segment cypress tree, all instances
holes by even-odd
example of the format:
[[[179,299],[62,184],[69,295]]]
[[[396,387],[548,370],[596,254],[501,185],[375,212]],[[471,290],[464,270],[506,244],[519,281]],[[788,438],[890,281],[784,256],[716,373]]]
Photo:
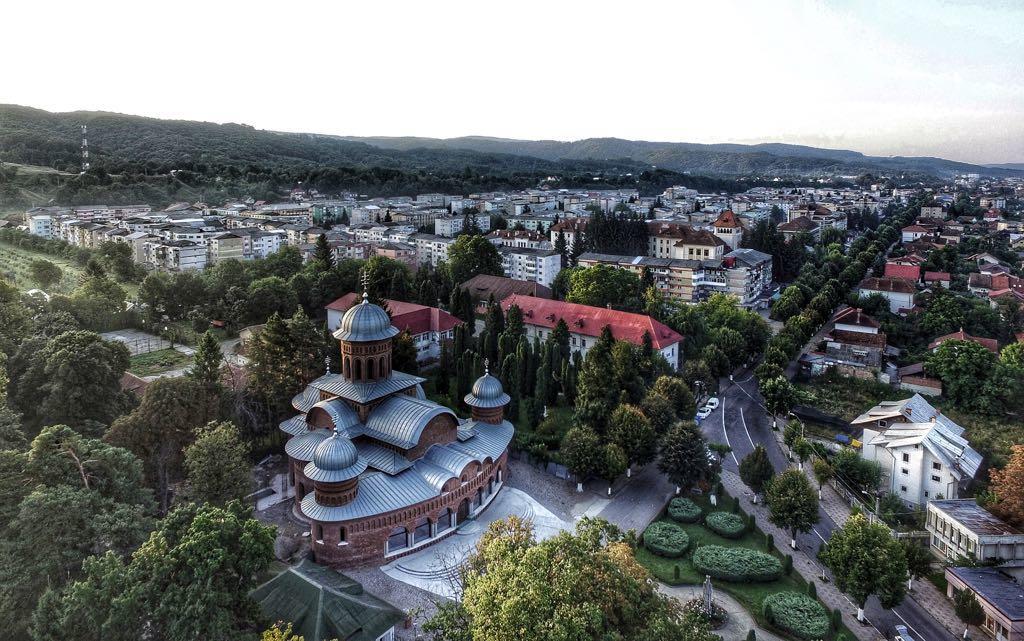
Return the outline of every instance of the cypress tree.
[[[317,238],[312,259],[312,262],[317,272],[325,272],[331,270],[335,265],[333,253],[328,243],[324,234],[320,234]]]
[[[201,384],[210,388],[218,386],[220,381],[220,370],[223,360],[223,356],[218,342],[211,331],[207,330],[201,337],[198,343],[194,358],[194,363],[188,375]]]

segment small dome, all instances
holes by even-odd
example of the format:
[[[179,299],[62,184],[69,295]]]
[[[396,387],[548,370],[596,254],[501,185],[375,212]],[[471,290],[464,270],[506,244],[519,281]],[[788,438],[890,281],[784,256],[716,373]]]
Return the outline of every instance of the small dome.
[[[340,436],[338,432],[334,433],[317,447],[313,454],[312,462],[320,469],[326,471],[338,471],[343,470],[355,464],[358,459],[358,453],[353,443],[347,438]]]
[[[338,340],[353,342],[369,342],[391,338],[399,333],[398,329],[391,325],[391,320],[386,311],[379,306],[369,303],[368,294],[364,292],[362,302],[346,311],[341,321],[339,328],[333,335]]]
[[[285,450],[286,454],[296,460],[309,462],[311,460],[317,447],[330,437],[331,431],[323,429],[314,429],[290,438],[285,445]]]
[[[495,377],[487,373],[475,381],[470,394],[463,398],[467,405],[474,407],[485,408],[491,408],[503,406],[510,402],[510,397],[503,390],[501,382]]]

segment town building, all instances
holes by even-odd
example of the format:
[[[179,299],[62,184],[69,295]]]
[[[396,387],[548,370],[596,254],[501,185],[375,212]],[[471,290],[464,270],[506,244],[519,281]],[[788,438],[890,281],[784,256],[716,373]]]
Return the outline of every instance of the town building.
[[[880,329],[880,323],[858,308],[846,308],[835,315],[833,319],[833,327],[825,337],[825,353],[828,364],[846,375],[865,377],[862,372],[873,378],[875,373],[881,368],[886,344],[886,336]]]
[[[777,230],[782,233],[787,241],[800,234],[807,234],[816,241],[820,238],[821,227],[819,223],[814,222],[808,217],[804,216],[800,216],[778,225]]]
[[[498,251],[501,256],[503,270],[506,277],[518,280],[530,280],[550,288],[550,286],[561,269],[561,255],[553,250],[522,248],[503,246],[498,246]]]
[[[648,255],[657,258],[665,258],[689,260],[714,260],[722,258],[728,245],[716,235],[705,230],[697,230],[686,224],[662,222],[649,222],[648,227]]]
[[[958,560],[995,561],[1013,561],[1024,560],[1024,533],[1009,525],[977,504],[975,498],[933,500],[928,503],[925,527],[931,536],[929,549],[940,559],[954,562]]]
[[[290,437],[285,446],[290,468],[289,480],[295,489],[294,514],[310,524],[313,556],[317,563],[337,568],[389,562],[454,534],[458,526],[487,508],[507,478],[507,451],[515,429],[502,415],[509,398],[498,379],[485,372],[464,399],[473,416],[461,421],[452,410],[426,399],[422,386],[423,378],[391,370],[392,340],[399,332],[383,309],[370,303],[364,291],[362,302],[346,311],[334,336],[340,343],[342,371],[318,377],[291,401],[298,414],[279,426]]]
[[[744,233],[744,226],[739,216],[731,210],[724,210],[712,224],[713,234],[732,250],[738,249]]]
[[[550,288],[533,281],[519,280],[498,276],[480,274],[461,284],[460,287],[468,291],[477,313],[484,314],[487,310],[487,306],[490,300],[499,302],[514,294],[548,299],[552,299],[552,292]]]
[[[914,297],[916,289],[913,283],[902,278],[884,276],[882,277],[866,277],[858,286],[858,295],[863,296],[869,296],[873,294],[880,294],[888,300],[890,311],[894,313],[902,313],[914,307]]]
[[[766,307],[768,303],[768,297],[771,292],[773,260],[771,255],[750,248],[738,248],[726,254],[721,262],[727,278],[727,293],[735,297],[743,307]]]
[[[996,339],[979,337],[970,335],[961,328],[959,331],[939,337],[929,343],[928,348],[934,352],[940,346],[945,342],[952,340],[973,342],[983,347],[994,354],[999,354],[998,340]]]
[[[978,473],[982,458],[962,436],[964,429],[936,409],[917,393],[913,397],[899,401],[883,401],[852,421],[853,426],[863,428],[863,458],[880,463],[885,491],[893,493],[909,507],[919,508],[932,499],[957,499],[960,490]]]
[[[454,339],[454,327],[464,323],[444,310],[417,304],[387,299],[386,304],[391,316],[391,324],[400,331],[408,331],[416,348],[418,365],[423,365],[435,362],[439,359],[444,341]],[[327,328],[333,332],[339,328],[345,312],[358,303],[357,293],[349,293],[327,305]]]
[[[208,263],[213,264],[231,259],[238,260],[243,260],[245,257],[245,242],[243,236],[230,232],[224,232],[211,237],[208,242]]]
[[[570,349],[572,353],[580,352],[583,358],[596,343],[604,327],[609,326],[615,339],[629,342],[635,345],[642,345],[644,333],[650,336],[654,349],[660,353],[675,371],[681,368],[683,337],[662,323],[645,315],[528,296],[513,295],[501,301],[501,306],[506,313],[512,305],[518,306],[522,312],[527,335],[531,339],[546,340],[561,319],[566,323],[570,336]]]
[[[952,599],[959,591],[967,589],[974,593],[985,614],[985,619],[981,626],[984,631],[998,641],[1021,641],[1024,637],[1024,586],[1022,586],[1019,568],[1015,571],[1009,568],[997,567],[946,567],[945,576],[947,583],[947,596]]]

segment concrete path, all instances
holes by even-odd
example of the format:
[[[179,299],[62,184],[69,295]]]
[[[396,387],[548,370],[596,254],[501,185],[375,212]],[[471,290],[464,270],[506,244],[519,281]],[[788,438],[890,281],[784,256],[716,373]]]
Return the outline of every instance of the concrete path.
[[[379,568],[389,577],[443,597],[452,598],[456,593],[454,581],[461,566],[491,522],[514,515],[533,521],[535,539],[540,540],[552,537],[561,531],[572,529],[573,524],[562,520],[527,494],[517,489],[503,486],[490,504],[478,516],[459,525],[455,534],[418,552],[397,559]]]
[[[713,600],[728,613],[728,618],[724,626],[713,632],[722,637],[723,641],[744,641],[750,629],[755,630],[757,641],[783,641],[783,639],[759,626],[753,616],[735,599],[723,591],[715,589]],[[665,595],[675,599],[683,604],[695,598],[703,598],[703,586],[670,586],[659,583],[658,588]]]
[[[656,464],[649,464],[635,472],[621,490],[615,493],[608,504],[604,506],[597,515],[625,530],[634,529],[640,534],[657,515],[674,494],[676,488],[657,469]]]

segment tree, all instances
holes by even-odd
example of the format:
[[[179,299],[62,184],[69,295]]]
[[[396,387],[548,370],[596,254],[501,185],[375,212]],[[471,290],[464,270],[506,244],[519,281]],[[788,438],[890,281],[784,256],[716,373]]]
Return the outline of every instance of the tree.
[[[673,402],[664,395],[651,389],[645,396],[641,404],[642,411],[649,421],[656,435],[661,436],[678,420]]]
[[[184,461],[189,497],[197,501],[223,507],[232,500],[243,499],[250,493],[252,486],[251,470],[248,446],[240,440],[237,428],[231,422],[209,423],[197,430],[194,442],[185,449]]]
[[[905,593],[905,579],[907,575],[907,565],[901,544],[891,536],[888,529],[882,524],[869,522],[863,514],[855,514],[848,519],[841,529],[833,532],[820,558],[832,571],[837,587],[850,596],[856,605],[858,621],[863,621],[863,609],[868,597],[873,594],[878,596],[884,608],[891,608],[900,603]]]
[[[457,284],[463,283],[477,275],[482,274],[504,276],[501,257],[496,247],[482,235],[460,235],[449,248],[449,266],[453,281]]]
[[[759,385],[760,393],[764,399],[765,405],[770,413],[775,416],[787,414],[797,400],[796,390],[790,382],[780,375],[776,378],[760,381]]]
[[[830,464],[825,459],[816,459],[813,463],[813,472],[819,485],[818,492],[819,499],[821,499],[823,485],[829,481],[834,475],[834,471]]]
[[[194,440],[194,429],[215,419],[218,409],[218,399],[195,381],[187,377],[158,379],[148,386],[138,407],[113,423],[105,438],[108,442],[131,451],[142,460],[148,483],[155,490],[161,511],[166,511],[170,503],[170,486],[182,477],[183,451]]]
[[[319,367],[315,346],[321,339],[302,314],[297,331],[293,332],[291,321],[285,321],[275,312],[253,342],[249,352],[249,390],[263,403],[271,418],[285,411],[290,405],[291,399],[302,390],[315,374],[314,367]],[[301,349],[297,343],[299,338],[305,349]]]
[[[810,457],[813,453],[813,447],[810,441],[806,438],[800,437],[794,442],[793,451],[797,457],[799,463],[798,468],[802,473],[803,469],[803,465]]]
[[[326,272],[334,267],[334,255],[332,250],[327,241],[325,234],[319,234],[315,244],[312,262],[315,270],[319,272]]]
[[[704,621],[691,614],[684,614],[678,604],[659,594],[647,571],[635,561],[632,548],[617,528],[601,520],[582,519],[574,533],[564,532],[537,543],[528,524],[518,524],[515,516],[492,523],[468,561],[459,616],[446,616],[441,628],[431,628],[437,639],[518,639],[522,641],[537,641],[553,639],[618,639],[625,641],[659,638],[686,641],[712,641],[713,637]]]
[[[405,329],[392,339],[392,366],[394,370],[415,375],[418,371],[417,354],[416,346],[408,329]]]
[[[59,282],[63,275],[63,273],[59,266],[45,259],[36,259],[31,262],[29,266],[29,274],[32,279],[43,288],[48,288],[55,283]]]
[[[248,288],[245,317],[246,322],[259,323],[276,313],[282,316],[293,313],[298,304],[295,292],[283,278],[276,276],[272,276],[253,281]]]
[[[263,631],[261,636],[260,641],[305,641],[303,636],[293,634],[293,627],[292,623],[277,622],[268,629]]]
[[[774,475],[774,468],[770,460],[767,450],[762,445],[757,445],[754,450],[740,461],[739,472],[741,479],[754,493],[754,503],[757,502],[758,495],[762,493],[767,484]]]
[[[684,421],[677,424],[668,431],[662,442],[658,468],[662,472],[680,489],[686,491],[699,484],[710,484],[719,474],[719,465],[711,460],[706,442],[696,424],[691,421]]]
[[[108,424],[128,406],[128,400],[120,385],[120,379],[129,365],[128,349],[121,343],[103,340],[99,335],[86,331],[71,331],[52,338],[37,352],[27,355],[31,359],[27,370],[21,375],[12,377],[13,394],[11,400],[15,408],[22,413],[26,423],[34,427],[44,424],[77,424],[86,419]]]
[[[616,306],[620,307],[625,305],[630,297],[635,299],[639,292],[639,279],[631,272],[607,265],[598,264],[591,267],[576,269],[571,272],[569,278],[569,289],[566,295],[566,301],[596,307]]]
[[[649,462],[654,458],[657,441],[657,435],[650,421],[638,407],[626,404],[617,407],[610,417],[608,427],[608,436],[611,441],[621,447],[627,458],[630,465],[635,464],[643,465]]]
[[[809,532],[814,523],[818,521],[818,497],[804,474],[798,470],[788,469],[775,478],[768,484],[765,497],[769,512],[769,520],[777,526],[789,529],[791,536],[791,547],[796,550],[796,532]]]
[[[965,625],[965,629],[962,637],[966,640],[970,625],[977,626],[983,624],[985,620],[985,613],[973,591],[968,588],[956,591],[954,595],[954,609],[957,616]]]
[[[610,328],[605,326],[593,347],[588,351],[579,375],[577,394],[575,406],[575,416],[577,421],[583,424],[590,425],[601,431],[618,402],[619,394],[615,378],[615,370],[612,354],[614,343]]]
[[[943,381],[943,394],[955,403],[966,408],[980,408],[986,396],[983,392],[984,385],[996,367],[996,356],[984,347],[972,341],[949,340],[944,342],[935,349],[926,362],[926,371]]]
[[[908,574],[907,581],[907,591],[912,590],[913,580],[925,576],[931,571],[932,557],[927,546],[923,546],[911,539],[903,539],[903,546],[904,555],[907,563]]]
[[[256,586],[257,578],[273,558],[274,529],[253,519],[249,508],[236,501],[224,507],[186,505],[176,508],[126,563],[115,557],[97,557],[87,565],[85,576],[61,595],[51,595],[41,600],[35,620],[44,624],[36,637],[42,641],[54,641],[80,637],[81,632],[92,632],[87,638],[115,638],[119,640],[150,638],[168,641],[191,641],[195,639],[241,639],[258,631],[259,613],[257,606],[247,594]]]
[[[600,471],[603,461],[603,457],[600,440],[597,434],[590,428],[577,426],[570,429],[563,438],[559,450],[559,454],[563,462],[571,473],[577,478],[577,490],[582,492],[582,483],[592,475]]]
[[[211,389],[217,387],[220,382],[220,369],[223,362],[223,356],[220,345],[212,331],[208,330],[200,337],[195,353],[193,364],[188,375],[201,384]]]
[[[990,470],[991,485],[990,489],[995,497],[995,502],[991,507],[992,511],[1007,522],[1017,526],[1024,525],[1024,445],[1016,444],[1011,446],[1009,459],[1002,469],[994,468]]]
[[[691,420],[696,411],[696,406],[692,392],[684,380],[673,376],[659,376],[655,381],[651,391],[672,400],[674,406],[675,416],[680,420]]]

